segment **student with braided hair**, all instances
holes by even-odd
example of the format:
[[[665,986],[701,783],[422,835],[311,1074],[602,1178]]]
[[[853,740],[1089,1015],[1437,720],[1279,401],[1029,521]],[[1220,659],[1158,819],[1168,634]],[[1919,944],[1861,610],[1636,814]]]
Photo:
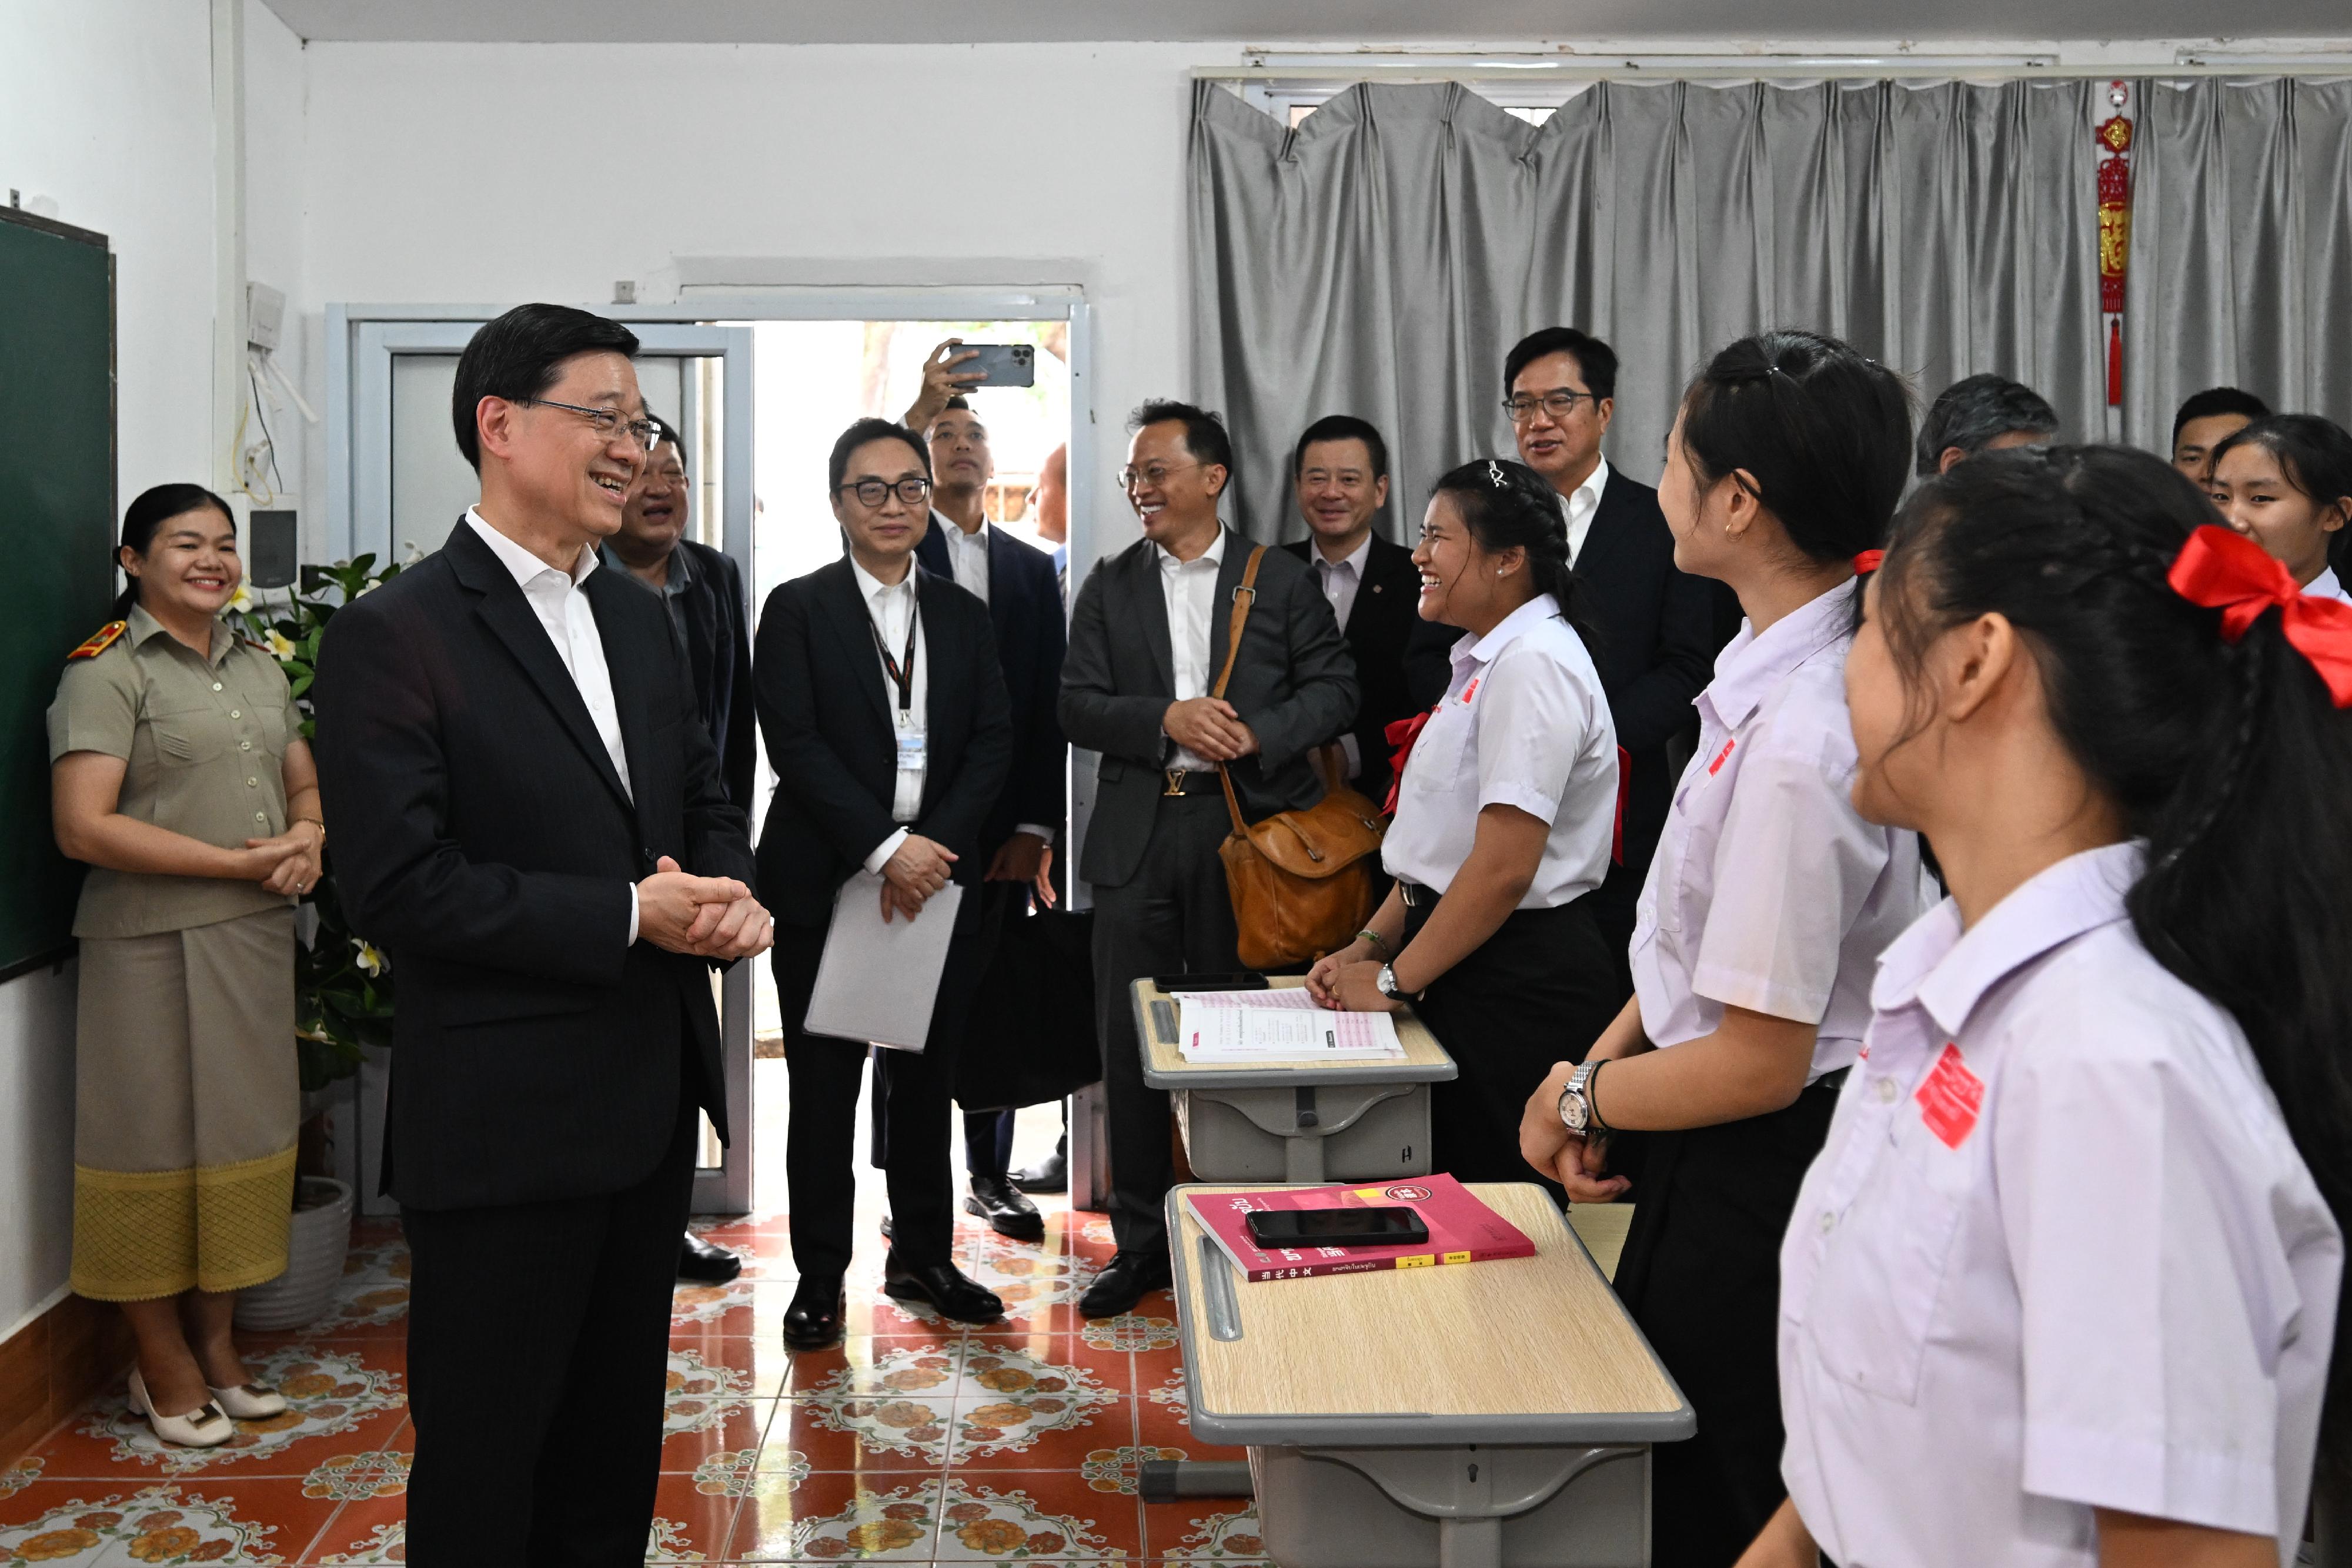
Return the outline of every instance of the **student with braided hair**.
[[[1560,1034],[1589,1041],[1614,1015],[1622,997],[1591,898],[1613,861],[1622,755],[1581,621],[1580,587],[1570,568],[1567,527],[1549,483],[1519,463],[1481,458],[1439,479],[1414,553],[1423,622],[1465,629],[1454,644],[1447,690],[1430,714],[1390,727],[1402,738],[1381,859],[1396,884],[1357,941],[1315,965],[1307,985],[1323,1006],[1391,1011],[1407,998],[1459,1065],[1459,1079],[1433,1086],[1433,1155],[1436,1168],[1467,1180],[1523,1178],[1514,1156],[1518,1110],[1549,1067]]]
[[[1855,761],[1841,674],[1858,618],[1857,570],[1867,570],[1905,485],[1911,448],[1907,397],[1898,378],[1843,343],[1806,332],[1778,332],[1740,340],[1716,355],[1685,392],[1659,493],[1680,570],[1725,581],[1738,595],[1747,623],[1717,660],[1714,679],[1697,699],[1701,741],[1681,780],[1641,898],[1631,956],[1636,993],[1578,1065],[1561,1060],[1524,1107],[1519,1143],[1527,1162],[1563,1183],[1573,1201],[1608,1201],[1635,1185],[1611,1171],[1609,1136],[1621,1129],[1650,1134],[1616,1290],[1696,1410],[1697,1435],[1653,1453],[1653,1561],[1663,1568],[1724,1568],[1780,1504],[1782,1436],[1774,1363],[1778,1243],[1869,1019],[1869,986],[1878,954],[1927,906],[1916,835],[1864,821],[1849,798]]]
[[[1783,1242],[1779,1330],[1790,1498],[1741,1561],[1744,1568],[1838,1563],[1935,1568],[2267,1568],[2296,1560],[2336,1351],[2320,1520],[2324,1552],[2345,1478],[2347,1355],[2337,1308],[2344,1216],[2352,1211],[2352,838],[2339,825],[2352,761],[2352,607],[2299,588],[2288,568],[2219,522],[2193,483],[2147,454],[2096,446],[1982,456],[1923,486],[1900,517],[1844,672],[1858,761],[1853,799],[1868,821],[1927,836],[1952,894],[1886,949],[1872,996],[1875,1016]]]

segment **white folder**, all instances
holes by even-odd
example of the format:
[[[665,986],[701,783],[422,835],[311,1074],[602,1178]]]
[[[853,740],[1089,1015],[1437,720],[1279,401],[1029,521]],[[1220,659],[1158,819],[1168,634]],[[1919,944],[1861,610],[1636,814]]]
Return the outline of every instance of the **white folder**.
[[[920,1052],[925,1044],[962,893],[952,882],[926,902],[920,916],[911,921],[898,912],[886,925],[880,909],[881,877],[860,871],[853,873],[839,890],[803,1025],[804,1031]]]

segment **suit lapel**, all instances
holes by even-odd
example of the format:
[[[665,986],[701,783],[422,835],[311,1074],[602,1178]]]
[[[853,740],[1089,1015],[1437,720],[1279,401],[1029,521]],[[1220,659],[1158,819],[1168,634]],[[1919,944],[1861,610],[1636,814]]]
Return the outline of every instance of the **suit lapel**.
[[[951,713],[968,698],[959,684],[951,690],[950,682],[959,680],[963,671],[960,661],[952,657],[938,657],[936,651],[945,646],[940,632],[938,607],[945,580],[917,568],[917,612],[920,618],[922,645],[918,655],[924,663],[926,685],[924,715],[927,735],[936,736],[944,732],[939,718],[942,713]]]
[[[1623,509],[1622,504],[1622,476],[1612,467],[1587,530],[1586,537],[1573,567],[1579,578],[1589,579],[1593,570],[1605,564],[1622,544]]]
[[[467,522],[461,521],[446,547],[460,582],[480,595],[475,611],[516,659],[595,771],[624,806],[632,804],[574,681],[559,656],[546,629],[510,573]]]
[[[990,592],[987,603],[998,646],[1005,646],[1015,622],[1015,606],[1013,601],[1019,591],[1014,582],[1013,561],[1011,553],[1017,547],[998,529],[991,528],[986,536],[989,563]]]
[[[1216,579],[1216,587],[1210,611],[1210,658],[1205,675],[1204,694],[1215,692],[1218,677],[1225,664],[1235,593],[1241,584],[1254,546],[1230,528],[1223,530],[1223,550]],[[1253,603],[1250,610],[1254,615],[1256,606]]]
[[[629,646],[618,632],[625,612],[618,595],[643,592],[639,587],[624,581],[610,569],[599,569],[582,583],[595,617],[614,700],[623,745],[633,784],[633,808],[642,812],[654,767],[650,717],[656,687],[655,676],[662,663],[647,656],[652,652]],[[692,722],[699,722],[698,713],[682,716]],[[667,604],[657,605],[666,619]]]
[[[845,558],[822,570],[832,575],[820,600],[832,624],[853,684],[867,693],[885,736],[895,736],[890,700],[880,664],[874,652],[871,615],[862,598],[851,562]]]
[[[1128,572],[1127,591],[1132,602],[1128,613],[1134,618],[1129,623],[1138,628],[1158,679],[1160,688],[1151,695],[1173,696],[1175,690],[1173,672],[1171,630],[1168,618],[1159,548],[1147,543],[1137,549]]]

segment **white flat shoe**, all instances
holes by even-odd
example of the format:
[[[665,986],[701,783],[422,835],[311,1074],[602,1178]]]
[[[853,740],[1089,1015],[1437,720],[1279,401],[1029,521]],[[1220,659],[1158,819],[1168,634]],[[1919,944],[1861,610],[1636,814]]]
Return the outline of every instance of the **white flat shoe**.
[[[193,1411],[175,1416],[160,1415],[153,1410],[139,1371],[135,1367],[129,1375],[129,1402],[131,1412],[144,1416],[157,1437],[166,1442],[184,1447],[208,1448],[226,1442],[236,1432],[230,1418],[216,1402],[211,1401]]]
[[[209,1390],[215,1402],[233,1418],[248,1420],[262,1419],[281,1414],[289,1407],[286,1397],[274,1388],[253,1384],[229,1388],[213,1387]]]

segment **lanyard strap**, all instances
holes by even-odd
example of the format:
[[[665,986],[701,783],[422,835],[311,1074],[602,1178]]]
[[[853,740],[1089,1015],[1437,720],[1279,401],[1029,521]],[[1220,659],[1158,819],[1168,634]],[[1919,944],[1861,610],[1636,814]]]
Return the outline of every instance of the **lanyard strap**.
[[[896,685],[898,695],[898,709],[902,715],[909,714],[915,667],[916,640],[919,613],[918,605],[910,608],[903,663],[893,658],[878,627],[869,615],[868,624],[875,646],[884,664],[889,679]]]

